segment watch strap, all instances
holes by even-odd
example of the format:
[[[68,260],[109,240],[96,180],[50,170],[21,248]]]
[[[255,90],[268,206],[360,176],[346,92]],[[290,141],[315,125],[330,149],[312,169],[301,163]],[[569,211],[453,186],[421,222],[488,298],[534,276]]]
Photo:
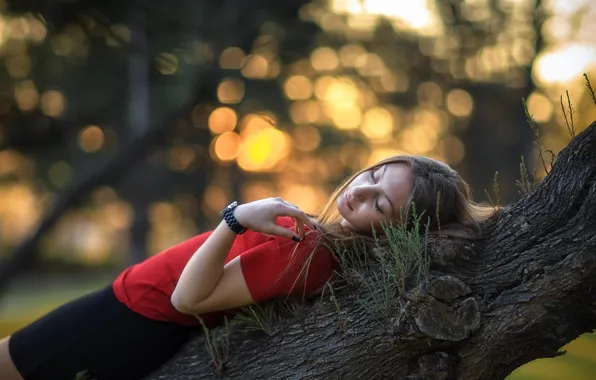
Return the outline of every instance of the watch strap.
[[[238,222],[234,215],[234,210],[239,204],[235,201],[229,205],[224,208],[220,213],[220,215],[232,231],[237,234],[242,234],[248,230]]]

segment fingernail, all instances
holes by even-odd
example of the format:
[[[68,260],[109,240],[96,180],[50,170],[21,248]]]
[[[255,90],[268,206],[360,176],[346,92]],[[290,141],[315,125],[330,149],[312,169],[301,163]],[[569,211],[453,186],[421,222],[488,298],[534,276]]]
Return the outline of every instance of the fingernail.
[[[297,236],[293,236],[292,239],[293,240],[297,242],[299,242],[302,240]]]

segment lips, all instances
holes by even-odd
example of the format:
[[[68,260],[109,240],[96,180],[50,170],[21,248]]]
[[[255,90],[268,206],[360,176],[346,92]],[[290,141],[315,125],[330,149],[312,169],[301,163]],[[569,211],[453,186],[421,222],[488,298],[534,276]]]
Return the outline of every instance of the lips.
[[[347,192],[345,193],[344,194],[345,202],[347,206],[350,211],[354,211],[353,207],[352,206],[349,201],[349,193]]]

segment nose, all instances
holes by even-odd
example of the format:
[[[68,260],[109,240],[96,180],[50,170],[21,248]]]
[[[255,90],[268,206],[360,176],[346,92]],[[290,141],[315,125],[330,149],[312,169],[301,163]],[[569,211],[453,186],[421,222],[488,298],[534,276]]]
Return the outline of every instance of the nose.
[[[353,196],[357,201],[362,203],[366,201],[367,198],[372,191],[371,187],[369,186],[364,185],[362,186],[356,186],[352,188],[352,194]]]

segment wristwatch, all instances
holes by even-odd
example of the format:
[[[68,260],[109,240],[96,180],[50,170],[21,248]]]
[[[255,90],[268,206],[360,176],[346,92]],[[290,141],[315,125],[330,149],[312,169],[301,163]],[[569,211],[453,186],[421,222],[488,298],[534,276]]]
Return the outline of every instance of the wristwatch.
[[[234,215],[234,209],[238,206],[238,202],[234,201],[223,209],[220,213],[220,215],[223,219],[231,230],[237,234],[242,234],[248,230],[238,222]]]

